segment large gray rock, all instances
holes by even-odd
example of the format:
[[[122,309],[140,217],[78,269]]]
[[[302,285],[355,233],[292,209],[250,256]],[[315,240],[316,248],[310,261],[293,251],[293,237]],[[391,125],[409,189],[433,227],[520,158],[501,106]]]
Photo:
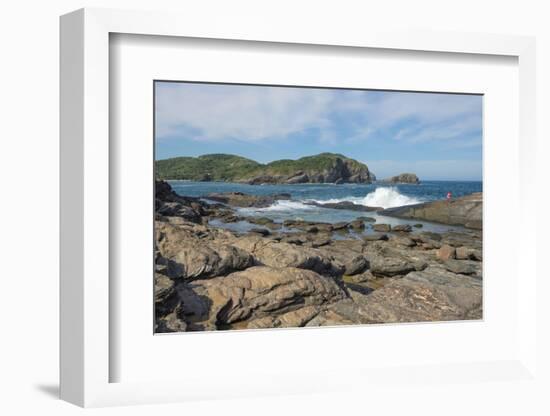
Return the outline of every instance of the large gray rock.
[[[369,263],[369,269],[374,275],[389,276],[403,275],[409,272],[426,267],[426,263],[419,259],[406,255],[404,250],[391,247],[386,244],[379,244],[382,242],[377,242],[366,247],[364,254]]]
[[[157,248],[159,252],[157,263],[164,264],[167,268],[167,274],[174,278],[193,279],[218,276],[223,275],[252,266],[254,261],[251,254],[235,246],[218,239],[199,238],[200,228],[189,229],[162,222],[156,221],[155,226]],[[204,235],[208,237],[208,232],[204,231]]]
[[[250,236],[246,236],[235,240],[233,245],[251,254],[254,258],[257,264],[273,267],[292,267],[312,270],[322,274],[331,275],[340,275],[343,271],[341,267],[337,267],[333,265],[330,258],[324,255],[317,249],[310,248],[263,238]]]
[[[400,218],[417,219],[430,221],[453,225],[462,225],[468,228],[477,229],[482,229],[482,212],[483,210],[482,193],[474,193],[467,196],[449,200],[442,200],[387,209],[379,212],[380,215],[385,215]]]
[[[469,260],[459,260],[449,259],[443,263],[445,268],[449,271],[459,274],[471,275],[475,277],[482,277],[482,263],[477,261]]]
[[[258,266],[223,277],[196,282],[193,284],[200,286],[199,291],[209,298],[211,305],[208,320],[218,327],[233,324],[244,321],[251,323],[251,327],[265,327],[267,320],[263,321],[263,325],[256,320],[263,318],[276,318],[281,322],[280,326],[302,326],[315,312],[315,307],[290,315],[284,314],[312,306],[320,306],[346,298],[344,290],[338,286],[332,278],[322,276],[312,271],[295,268],[278,268]]]
[[[344,274],[350,276],[355,275],[361,273],[366,270],[369,266],[367,259],[362,255],[354,257],[350,262],[345,263],[345,269]]]
[[[306,325],[333,325],[341,323],[361,324],[458,320],[482,318],[482,286],[480,280],[467,276],[455,274],[438,267],[430,267],[422,271],[409,273],[403,279],[396,279],[368,295],[363,295],[357,292],[352,292],[352,300],[343,300],[329,306]]]

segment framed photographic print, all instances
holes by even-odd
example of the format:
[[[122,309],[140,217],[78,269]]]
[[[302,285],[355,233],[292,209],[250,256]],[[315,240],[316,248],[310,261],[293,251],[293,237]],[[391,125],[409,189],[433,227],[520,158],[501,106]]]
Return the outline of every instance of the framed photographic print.
[[[244,27],[236,34],[228,22],[205,27],[188,16],[87,9],[61,17],[61,191],[61,398],[85,407],[246,396],[351,391],[367,386],[373,392],[398,379],[401,385],[429,389],[431,383],[534,380],[536,336],[534,295],[537,275],[527,241],[534,241],[534,216],[525,215],[534,158],[534,42],[530,38],[465,34],[387,33],[371,29],[360,33],[284,30],[268,25]],[[518,218],[518,226],[509,227],[508,217]]]

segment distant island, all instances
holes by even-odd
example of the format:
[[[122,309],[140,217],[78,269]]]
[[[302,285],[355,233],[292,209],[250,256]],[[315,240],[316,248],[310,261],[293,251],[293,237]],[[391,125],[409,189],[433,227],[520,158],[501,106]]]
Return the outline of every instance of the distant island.
[[[337,183],[371,183],[377,179],[365,164],[340,154],[330,153],[322,153],[317,155],[303,157],[296,160],[286,159],[278,160],[264,164],[239,156],[227,154],[210,154],[197,157],[178,157],[156,161],[156,178],[161,180],[219,181],[243,183],[255,185],[264,184]]]
[[[421,183],[417,175],[413,173],[402,173],[400,174],[383,180],[380,182],[387,182],[393,184],[417,184]]]

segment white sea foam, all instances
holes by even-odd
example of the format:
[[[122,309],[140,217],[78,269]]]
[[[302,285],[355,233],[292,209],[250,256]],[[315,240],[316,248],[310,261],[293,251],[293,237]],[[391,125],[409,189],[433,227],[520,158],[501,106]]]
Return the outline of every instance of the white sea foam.
[[[387,208],[416,204],[422,202],[417,199],[400,194],[396,188],[392,187],[378,187],[375,191],[370,193],[363,199],[362,204],[368,206]]]
[[[319,209],[307,202],[314,202],[322,204],[327,203],[336,203],[346,201],[352,202],[359,205],[388,208],[419,203],[422,202],[415,198],[406,196],[398,192],[397,188],[393,187],[380,187],[363,197],[354,197],[336,198],[324,200],[307,200],[302,202],[294,200],[278,200],[273,204],[267,207],[261,208],[249,207],[251,208],[240,208],[238,211],[245,215],[250,213],[269,212],[302,211]]]
[[[359,205],[363,205],[373,207],[381,207],[385,209],[395,207],[420,203],[421,201],[415,198],[400,194],[396,187],[380,187],[369,193],[364,197],[350,197],[337,199],[321,200],[316,200],[313,202],[322,203],[335,203],[349,201]]]
[[[285,211],[308,210],[314,209],[315,207],[311,205],[308,205],[298,201],[286,200],[277,200],[275,203],[267,207],[261,208],[253,208],[255,207],[247,208],[243,208],[239,209],[240,213],[255,212]]]

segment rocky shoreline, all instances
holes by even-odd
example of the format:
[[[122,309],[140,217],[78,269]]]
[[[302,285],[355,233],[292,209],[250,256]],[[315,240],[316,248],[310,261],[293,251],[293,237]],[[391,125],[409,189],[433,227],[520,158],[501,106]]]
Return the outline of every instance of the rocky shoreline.
[[[483,203],[482,192],[475,193],[459,198],[405,206],[401,207],[391,208],[381,211],[382,215],[390,216],[398,218],[425,220],[452,225],[461,225],[473,229],[482,230],[482,219]]]
[[[276,222],[269,218],[240,216],[236,208],[268,206],[278,199],[290,199],[289,195],[256,196],[239,193],[207,195],[207,199],[178,196],[165,181],[156,181],[155,246],[155,290],[156,332],[173,332],[215,330],[326,326],[338,325],[482,319],[482,232],[477,228],[439,233],[429,232],[407,224],[393,226],[378,222],[366,212],[353,221],[332,224],[306,221],[298,219]],[[420,216],[418,209],[403,211],[394,210],[390,215],[427,220],[434,216],[441,221],[456,217],[436,215],[442,208],[424,206]],[[254,225],[247,233],[239,233],[211,224],[217,221],[223,223],[246,221]],[[456,201],[452,210],[473,201]],[[371,234],[351,233],[372,227]],[[351,209],[346,204],[324,208]],[[372,206],[371,210],[383,215],[386,211]],[[476,208],[479,213],[479,228],[481,228],[481,210]]]

